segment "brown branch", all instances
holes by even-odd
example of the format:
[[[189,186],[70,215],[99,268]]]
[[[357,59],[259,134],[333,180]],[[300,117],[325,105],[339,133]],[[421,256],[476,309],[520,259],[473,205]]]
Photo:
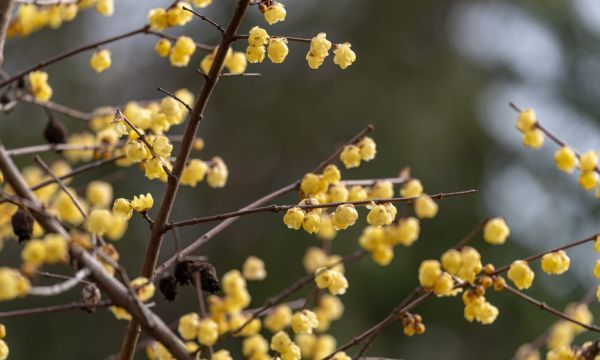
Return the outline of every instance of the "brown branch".
[[[202,319],[206,318],[207,314],[203,292],[202,287],[201,274],[199,271],[195,271],[193,274],[195,289],[196,287],[196,292],[199,304],[199,312]],[[212,346],[208,346],[209,353],[211,359],[214,354],[214,350]]]
[[[50,65],[85,51],[91,50],[103,45],[114,42],[146,32],[150,26],[146,25],[143,27],[112,37],[89,44],[54,56],[45,60],[43,60],[36,65],[18,73],[0,83],[0,88],[12,83],[22,78],[33,71],[39,70]]]
[[[304,210],[308,210],[324,208],[334,208],[344,204],[359,205],[368,205],[372,203],[379,204],[391,202],[410,202],[415,200],[419,197],[392,197],[394,198],[375,199],[341,202],[336,202],[312,205],[271,205],[242,210],[210,216],[174,222],[168,225],[163,231],[167,231],[175,227],[191,226],[197,224],[223,220],[229,218],[265,212],[272,212],[276,213],[281,211],[285,211],[296,207]],[[448,197],[472,194],[478,191],[474,189],[462,191],[445,193],[440,193],[429,196],[433,199],[439,200]]]
[[[227,54],[251,0],[239,0],[227,29],[224,33],[214,58],[207,78],[203,84],[200,94],[197,99],[189,116],[188,121],[172,172],[173,176],[169,177],[164,195],[154,223],[144,259],[141,275],[152,279],[156,265],[164,234],[162,230],[167,224],[173,207],[180,182],[180,178],[190,154],[197,131],[210,97],[219,80],[221,71]],[[132,321],[123,343],[121,359],[125,360],[132,359],[139,335],[139,325]]]
[[[570,317],[564,313],[557,310],[549,306],[543,302],[536,299],[514,288],[509,285],[505,285],[504,289],[524,300],[538,307],[540,310],[548,312],[553,315],[567,321],[571,322],[580,326],[590,331],[600,332],[600,327],[593,325],[589,325],[581,322],[575,319]]]
[[[41,145],[36,145],[18,148],[10,149],[7,150],[7,154],[10,156],[20,156],[39,153],[50,151],[77,150],[83,150],[81,151],[89,150],[91,151],[108,149],[108,147],[104,145],[90,146],[86,145],[72,144],[43,144]]]
[[[72,303],[34,308],[0,312],[0,319],[12,318],[13,317],[27,316],[51,313],[73,310],[84,310],[89,308],[90,304],[83,302],[72,302]],[[112,301],[106,300],[93,305],[95,307],[107,307],[113,305]]]
[[[23,94],[19,96],[18,95],[17,100],[37,105],[42,107],[71,117],[83,121],[89,121],[94,117],[94,113],[86,113],[55,102],[49,100],[44,102],[37,101],[32,95],[28,94]]]

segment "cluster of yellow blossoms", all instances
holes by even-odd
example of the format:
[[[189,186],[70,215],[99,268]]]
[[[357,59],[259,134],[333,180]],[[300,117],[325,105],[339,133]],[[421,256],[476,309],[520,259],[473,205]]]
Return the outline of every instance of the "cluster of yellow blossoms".
[[[48,27],[55,29],[60,27],[62,23],[72,21],[77,15],[79,10],[94,6],[98,13],[105,16],[111,16],[114,12],[114,4],[113,0],[82,0],[75,3],[61,3],[50,5],[40,5],[24,3],[19,5],[16,15],[9,25],[7,36],[9,37],[19,36],[24,37],[43,28]]]
[[[182,26],[191,21],[193,17],[193,13],[184,9],[193,9],[189,3],[181,2],[174,3],[174,5],[167,9],[160,7],[151,9],[148,14],[148,21],[151,29],[156,30],[163,30],[168,27]]]
[[[598,184],[600,177],[598,173],[598,167],[599,157],[597,152],[593,150],[588,151],[580,155],[576,151],[564,143],[554,154],[555,164],[559,170],[567,173],[571,173],[577,168],[580,172],[578,182],[581,187],[587,191],[597,188],[595,196],[600,197],[600,188]],[[518,130],[524,133],[523,138],[524,145],[535,149],[539,148],[543,145],[544,139],[544,135],[537,125],[538,123],[534,109],[526,109],[519,113],[516,126]]]
[[[90,66],[98,73],[104,72],[106,70],[111,66],[111,52],[106,49],[102,49],[94,52],[90,60]]]
[[[376,149],[376,145],[372,138],[368,137],[364,137],[363,139],[356,144],[346,145],[340,155],[340,159],[341,161],[347,169],[359,167],[362,161],[368,161],[373,160],[377,152]]]
[[[48,83],[48,73],[41,71],[34,71],[28,74],[28,78],[30,86],[30,91],[37,101],[43,102],[47,101],[51,98],[53,93],[52,89]]]
[[[266,53],[272,63],[282,63],[285,59],[289,52],[287,45],[288,40],[284,37],[270,37],[266,30],[260,27],[256,26],[250,30],[248,37],[248,46],[246,50],[246,57],[249,63],[262,63]],[[326,33],[320,33],[310,41],[310,49],[306,56],[307,63],[311,69],[318,69],[323,63],[325,58],[329,55],[329,51],[332,47],[331,43],[326,37]],[[356,55],[350,48],[350,43],[347,43],[334,45],[334,63],[344,69],[351,65],[356,59]]]

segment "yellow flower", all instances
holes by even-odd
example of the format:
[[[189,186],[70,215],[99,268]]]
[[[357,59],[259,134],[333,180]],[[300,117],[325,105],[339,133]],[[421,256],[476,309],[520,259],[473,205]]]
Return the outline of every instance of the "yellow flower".
[[[160,7],[149,10],[148,19],[151,29],[156,30],[161,30],[165,29],[168,25],[168,21],[166,12],[164,8]]]
[[[357,144],[358,148],[359,146],[361,159],[365,161],[369,161],[375,158],[376,152],[376,144],[373,139],[367,136],[366,136]]]
[[[546,273],[552,275],[557,275],[561,274],[565,272],[569,269],[570,263],[570,259],[564,251],[562,250],[559,251],[545,254],[542,258],[541,263],[542,270]]]
[[[280,21],[284,21],[286,16],[286,11],[283,5],[280,3],[273,1],[266,9],[263,14],[266,21],[270,25],[271,25]]]
[[[422,219],[427,218],[433,218],[437,215],[438,209],[438,205],[432,198],[425,194],[423,194],[417,198],[414,203],[415,212],[418,217]]]
[[[323,179],[329,184],[337,184],[341,179],[341,175],[340,171],[336,165],[332,164],[330,164],[325,167],[322,174]]]
[[[272,63],[282,63],[285,59],[289,52],[287,45],[287,39],[283,38],[270,38],[268,46],[267,51],[268,56]]]
[[[483,235],[484,239],[487,243],[495,245],[499,245],[504,244],[507,238],[510,234],[510,229],[503,218],[497,217],[487,221],[484,226],[483,231]]]
[[[577,163],[577,158],[575,152],[567,146],[563,146],[555,152],[554,157],[556,165],[558,169],[564,172],[571,173],[575,167]]]
[[[127,199],[121,198],[119,198],[114,201],[113,208],[113,213],[127,220],[131,218],[133,210],[131,203]]]
[[[269,39],[269,36],[266,30],[260,27],[256,26],[254,26],[249,32],[248,41],[249,45],[259,47],[267,44]]]
[[[350,187],[349,193],[348,196],[348,201],[362,201],[367,199],[368,198],[368,194],[364,187],[357,185]]]
[[[208,167],[205,162],[198,159],[191,159],[188,163],[184,169],[181,176],[181,184],[193,187],[197,186],[197,183],[203,180],[206,174]]]
[[[291,323],[292,313],[290,308],[286,305],[280,305],[275,307],[271,313],[266,316],[264,320],[264,324],[267,329],[272,332],[276,332],[281,330],[287,327]]]
[[[189,11],[183,9],[185,8],[192,9],[188,3],[178,2],[173,6],[166,11],[167,20],[168,26],[181,26],[187,23],[193,19],[193,14]]]
[[[420,196],[423,192],[423,187],[421,182],[417,179],[412,179],[403,184],[403,185],[400,191],[400,195],[403,197],[416,197]]]
[[[595,189],[593,188],[597,185],[599,176],[598,175],[595,170],[585,170],[581,172],[581,173],[578,180],[579,185],[585,190],[589,191]]]
[[[247,47],[246,52],[246,58],[248,62],[253,63],[260,63],[264,60],[265,56],[266,50],[264,46],[255,46],[251,45]]]
[[[361,161],[360,148],[354,145],[346,145],[340,155],[340,159],[347,169],[352,168],[358,167]]]
[[[334,226],[336,230],[342,230],[347,228],[355,223],[358,217],[358,213],[352,204],[344,204],[338,206],[335,211],[333,215],[332,220]]]
[[[352,49],[351,51],[351,44],[347,43],[341,44],[336,44],[334,48],[334,56],[333,60],[336,65],[340,66],[340,68],[345,69],[351,65],[352,63],[356,61],[356,55]]]
[[[194,7],[195,6],[201,8],[203,8],[209,6],[212,2],[212,0],[193,0]]]
[[[219,157],[214,157],[211,161],[207,174],[207,182],[210,187],[215,188],[221,188],[225,186],[228,178],[228,169],[226,165],[223,160]]]
[[[294,333],[299,334],[312,334],[314,328],[317,328],[319,324],[316,314],[312,311],[305,309],[295,313],[292,317],[291,322],[291,326]]]
[[[198,314],[194,313],[189,313],[180,317],[178,323],[178,332],[182,338],[186,340],[190,340],[194,339],[198,336],[198,332],[200,320]]]
[[[112,0],[98,0],[95,8],[98,13],[104,16],[109,16],[113,15],[114,11],[114,1]]]
[[[580,160],[580,167],[582,171],[590,171],[595,170],[598,164],[598,153],[592,150],[585,153],[581,155]]]
[[[308,64],[311,69],[318,69],[324,62],[324,58],[315,55],[311,52],[309,51],[306,56],[306,60]]]
[[[547,353],[546,358],[548,360],[576,360],[577,358],[576,354],[570,345],[565,345],[561,347],[556,349],[551,350]]]
[[[595,252],[600,253],[600,235],[597,235],[594,244],[594,250]]]
[[[152,159],[145,161],[144,164],[145,175],[149,180],[156,179],[161,179],[166,177],[166,173],[163,167],[163,164],[160,158],[153,158]]]
[[[112,306],[111,305],[110,310],[112,312],[116,319],[130,321],[132,318],[131,314],[126,310],[123,308],[116,306]]]
[[[171,42],[168,40],[163,38],[158,40],[155,46],[155,51],[159,56],[164,57],[168,56],[171,50]]]
[[[252,358],[260,354],[266,354],[269,348],[269,344],[265,338],[259,334],[256,334],[251,336],[244,339],[242,345],[242,354],[247,358]]]
[[[421,286],[427,289],[433,288],[436,282],[442,273],[440,263],[436,260],[426,260],[421,263],[419,269],[419,282]]]
[[[63,221],[66,221],[72,224],[79,224],[83,221],[83,217],[76,206],[74,205],[73,201],[66,193],[61,191],[58,195],[54,203],[55,208],[59,219]],[[76,196],[71,188],[71,194],[74,194]]]
[[[145,277],[138,277],[133,280],[130,283],[131,288],[134,290],[137,296],[140,301],[145,302],[152,298],[155,292],[155,287],[153,283],[149,279]]]
[[[452,275],[456,275],[461,268],[462,262],[461,254],[458,250],[454,249],[450,249],[442,254],[441,259],[441,263],[443,268]]]
[[[230,73],[235,74],[241,74],[245,72],[247,65],[247,60],[245,54],[242,52],[238,52],[236,51],[230,56],[226,58],[225,65],[229,70]]]
[[[125,152],[128,159],[133,162],[139,162],[144,160],[148,157],[149,153],[147,148],[145,144],[138,140],[128,141],[125,147]]]
[[[326,37],[326,33],[320,33],[311,39],[310,48],[310,52],[316,56],[322,58],[328,56],[328,52],[331,48],[332,44]]]
[[[265,267],[264,261],[259,258],[255,256],[249,256],[245,261],[242,268],[244,278],[248,280],[255,281],[262,280],[266,278],[267,274]]]
[[[211,319],[206,318],[199,321],[198,326],[198,333],[197,337],[200,344],[207,346],[211,346],[215,344],[219,336],[218,327],[217,323]]]
[[[523,135],[522,141],[525,147],[529,147],[533,149],[538,149],[542,147],[544,142],[544,135],[542,131],[536,128],[531,129],[526,131]]]
[[[229,351],[225,350],[218,350],[220,351],[216,351],[212,357],[211,360],[233,360],[233,359],[230,354]]]
[[[394,218],[388,212],[385,206],[380,204],[381,205],[369,205],[370,210],[367,216],[367,222],[371,225],[377,226],[388,225],[392,222]]]
[[[535,273],[531,270],[526,262],[522,260],[515,260],[511,265],[508,272],[508,277],[515,285],[519,290],[528,289],[532,285],[535,275]]]
[[[466,246],[461,249],[460,253],[461,257],[461,266],[457,274],[461,278],[471,283],[475,282],[476,275],[482,271],[481,257],[477,250],[468,246]]]
[[[162,135],[158,135],[160,136],[156,136],[152,142],[152,148],[156,154],[160,157],[165,158],[170,158],[173,147],[170,143],[167,137],[166,137]]]
[[[328,269],[320,268],[315,271],[316,274],[315,279],[318,288],[322,289],[327,288],[332,295],[337,295],[344,294],[348,288],[348,284],[347,280],[344,275],[340,272],[332,269]]]
[[[111,52],[106,49],[102,49],[102,50],[94,52],[90,60],[90,65],[97,73],[101,73],[107,69],[111,66]]]
[[[320,227],[321,219],[321,215],[316,211],[312,211],[307,214],[304,217],[302,222],[302,226],[305,231],[310,234],[316,233],[319,231]]]
[[[570,317],[578,321],[583,324],[591,325],[594,317],[587,304],[585,303],[569,303],[565,309],[565,314]],[[587,330],[580,325],[568,321],[568,325],[578,334]]]
[[[300,208],[295,207],[288,209],[283,219],[284,224],[288,226],[288,228],[298,230],[302,225],[303,220],[305,216],[305,211]]]
[[[131,206],[135,211],[140,212],[144,212],[148,210],[153,206],[154,202],[152,195],[149,193],[145,194],[147,195],[140,194],[138,198],[138,196],[134,196],[133,200],[131,202]]]
[[[0,339],[0,360],[5,360],[8,358],[9,354],[9,350],[8,346],[5,341]]]
[[[436,295],[441,297],[442,296],[448,296],[454,294],[454,281],[451,275],[447,272],[443,272],[438,278],[435,282],[433,289]]]
[[[0,267],[0,301],[9,300],[13,299],[17,297],[26,295],[29,292],[30,286],[29,280],[22,275],[19,271],[6,267]]]
[[[89,183],[86,192],[86,198],[92,206],[100,208],[105,208],[109,205],[112,200],[113,194],[113,189],[111,184],[107,182],[103,181],[93,181]]]
[[[26,263],[38,266],[44,263],[46,256],[46,248],[44,242],[41,240],[29,240],[26,244],[22,251],[21,255],[21,259]]]
[[[520,111],[517,120],[516,127],[519,131],[524,133],[534,128],[537,121],[535,111],[532,109],[527,109]]]
[[[110,228],[112,224],[112,217],[111,213],[107,210],[101,209],[94,209],[89,215],[85,225],[87,230],[91,232],[95,233],[100,236],[104,235]]]
[[[402,245],[407,247],[410,246],[418,239],[420,231],[420,224],[418,219],[414,217],[409,217],[398,220],[400,221],[396,225],[392,225],[385,228],[386,236],[389,237],[393,245]]]
[[[44,237],[45,249],[45,261],[49,264],[54,264],[62,262],[66,262],[68,259],[68,244],[66,240],[62,235],[56,234],[49,234]]]
[[[392,182],[388,181],[379,181],[374,184],[371,188],[369,194],[369,198],[374,199],[380,199],[391,198],[394,194],[393,186]]]
[[[34,71],[29,73],[28,77],[32,93],[37,101],[44,102],[49,100],[52,96],[53,92],[47,81],[48,79],[48,73],[41,71]]]
[[[303,176],[300,186],[300,189],[307,195],[316,195],[321,193],[327,190],[328,183],[326,179],[322,176],[317,175],[313,173],[308,173]]]

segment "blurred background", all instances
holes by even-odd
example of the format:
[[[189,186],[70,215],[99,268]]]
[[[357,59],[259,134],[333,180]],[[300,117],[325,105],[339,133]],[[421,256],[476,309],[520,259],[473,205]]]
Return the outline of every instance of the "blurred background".
[[[478,188],[478,195],[444,200],[437,218],[422,223],[421,237],[411,248],[397,248],[393,264],[382,268],[367,258],[346,267],[351,286],[344,297],[346,316],[332,325],[332,332],[342,344],[381,319],[417,285],[417,268],[422,259],[437,258],[486,216],[504,216],[513,231],[508,243],[498,248],[476,241],[484,260],[501,266],[517,258],[597,233],[598,200],[578,187],[576,177],[555,171],[552,156],[555,146],[548,141],[540,151],[524,150],[514,126],[516,115],[507,102],[535,108],[541,121],[579,151],[599,149],[600,47],[600,3],[596,0],[548,1],[407,1],[359,0],[331,1],[284,1],[288,14],[285,22],[268,27],[255,7],[250,10],[241,30],[245,32],[257,23],[273,34],[308,37],[323,31],[333,42],[350,42],[359,59],[343,72],[328,59],[319,71],[310,70],[305,63],[306,44],[290,43],[290,53],[284,64],[251,64],[247,71],[263,73],[261,78],[224,78],[215,90],[198,133],[207,143],[200,157],[223,156],[231,173],[226,189],[212,190],[203,182],[197,188],[182,187],[173,216],[175,220],[235,209],[298,178],[370,122],[376,126],[377,158],[353,171],[343,171],[344,178],[392,177],[407,165],[430,193]],[[510,359],[519,345],[534,340],[556,319],[507,293],[490,293],[488,299],[500,309],[500,315],[492,327],[466,322],[460,298],[445,298],[427,302],[415,311],[423,316],[427,333],[410,338],[403,335],[401,324],[392,325],[376,340],[368,354],[398,359]],[[161,97],[155,88],[200,90],[202,80],[193,70],[205,53],[198,50],[188,68],[175,68],[153,52],[156,39],[141,35],[106,47],[112,51],[113,67],[99,76],[88,66],[89,52],[48,67],[54,100],[86,112],[100,106]],[[269,281],[249,284],[254,307],[304,274],[301,260],[307,246],[319,246],[319,241],[303,232],[287,231],[279,215],[265,214],[244,218],[204,246],[198,253],[209,257],[220,272],[239,267],[250,253],[266,260]],[[78,311],[5,320],[12,359],[103,359],[119,350],[127,324],[101,309],[93,317]],[[114,15],[108,19],[89,9],[57,30],[42,30],[26,38],[8,40],[4,70],[12,74],[62,51],[141,27],[150,8],[169,5],[167,0],[116,1]],[[536,281],[528,293],[559,309],[587,293],[596,283],[591,274],[596,255],[588,248],[569,251],[573,269],[561,277],[548,277],[534,264]],[[9,148],[43,143],[44,110],[22,103],[12,113],[0,116],[0,140]],[[135,217],[126,236],[116,245],[130,274],[140,271],[148,237],[147,223]],[[147,180],[133,168],[114,184],[117,198],[149,191],[160,201],[164,184]],[[190,288],[171,305],[159,298],[155,310],[169,322],[198,306]],[[201,42],[216,44],[219,34],[196,19],[186,27],[166,30],[171,35],[187,34]],[[0,304],[0,311],[75,301],[77,292],[54,298],[34,298]],[[356,251],[362,223],[336,237],[332,251],[343,255]],[[227,23],[235,1],[217,0],[202,12],[223,25]],[[0,255],[1,264],[18,265],[19,246],[9,241]],[[211,227],[207,225],[187,228],[181,234],[187,244]],[[74,187],[102,175],[106,169],[74,179]],[[173,255],[172,242],[166,241],[161,253],[163,260]],[[58,115],[72,131],[81,125],[78,121]],[[18,165],[32,164],[31,158],[21,157]],[[240,42],[235,49],[243,51],[246,45]],[[296,201],[291,195],[280,202]],[[600,318],[596,304],[590,308]]]

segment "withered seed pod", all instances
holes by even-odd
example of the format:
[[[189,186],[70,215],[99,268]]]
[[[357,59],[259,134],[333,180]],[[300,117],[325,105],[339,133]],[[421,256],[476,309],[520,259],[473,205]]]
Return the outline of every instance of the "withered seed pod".
[[[211,293],[215,293],[220,290],[220,285],[217,273],[215,268],[211,263],[203,262],[196,265],[195,268],[200,271],[201,279],[201,286],[204,291]]]
[[[178,261],[175,267],[174,272],[174,276],[179,284],[184,286],[189,284],[193,282],[192,271],[191,265],[192,261],[185,260],[183,261]]]
[[[89,306],[85,310],[91,313],[96,310],[96,306],[100,302],[101,298],[101,292],[95,284],[91,283],[83,287],[81,294],[83,302]]]
[[[34,219],[30,212],[23,208],[19,208],[16,213],[12,216],[11,221],[12,226],[14,234],[18,237],[20,243],[27,240],[31,239],[33,230],[34,223]]]
[[[166,300],[172,302],[176,298],[177,294],[177,279],[172,275],[168,275],[159,279],[158,286],[159,290]]]
[[[44,130],[43,134],[46,141],[50,144],[63,144],[67,142],[67,131],[64,125],[53,117],[51,113],[48,113],[48,122]]]

